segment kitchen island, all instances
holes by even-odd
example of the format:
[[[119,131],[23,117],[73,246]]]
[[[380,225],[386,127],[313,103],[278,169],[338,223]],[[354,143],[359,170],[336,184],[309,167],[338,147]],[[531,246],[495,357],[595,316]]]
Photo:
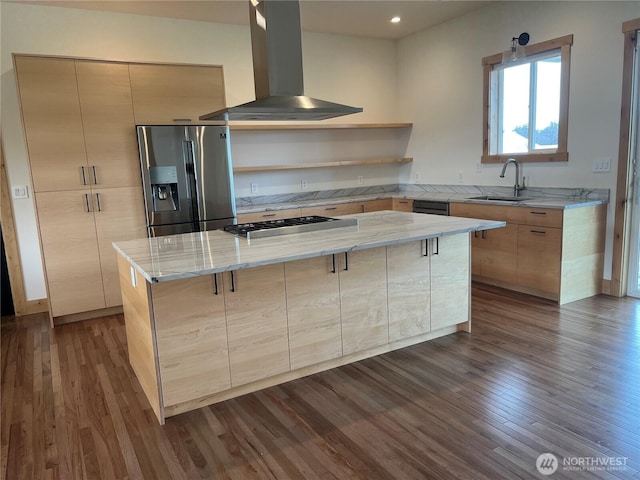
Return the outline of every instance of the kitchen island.
[[[250,240],[221,231],[213,231],[127,241],[116,243],[130,363],[160,423],[167,417],[307,375],[459,331],[470,331],[470,232],[503,227],[505,222],[386,211],[349,216],[358,218],[357,226]]]

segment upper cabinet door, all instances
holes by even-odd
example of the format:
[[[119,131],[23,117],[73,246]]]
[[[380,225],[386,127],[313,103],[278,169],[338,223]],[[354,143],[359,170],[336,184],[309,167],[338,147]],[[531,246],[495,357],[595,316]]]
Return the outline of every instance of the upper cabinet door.
[[[45,191],[76,190],[87,189],[90,180],[86,155],[74,60],[21,56],[15,56],[15,67],[30,160],[34,191],[39,192]]]
[[[78,88],[86,146],[90,183],[100,188],[131,186],[141,186],[141,178],[129,75],[129,68],[127,64],[107,62],[85,61],[77,60],[76,67]]]
[[[225,107],[225,97],[222,67],[173,65],[129,64],[135,119],[136,124],[204,123],[199,120],[200,116]]]

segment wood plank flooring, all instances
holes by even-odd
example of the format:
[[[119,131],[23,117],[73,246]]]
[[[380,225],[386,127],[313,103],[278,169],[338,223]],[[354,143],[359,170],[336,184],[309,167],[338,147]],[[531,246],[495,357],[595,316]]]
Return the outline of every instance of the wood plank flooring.
[[[127,362],[123,317],[113,316],[50,329],[44,314],[7,320],[2,325],[1,457],[2,479],[279,479],[417,479],[640,478],[640,300],[600,296],[559,307],[551,302],[476,284],[473,293],[473,333],[460,333],[281,385],[168,419],[166,426],[159,426]],[[588,458],[624,457],[625,469],[566,470],[562,458]],[[543,452],[555,453],[562,464],[548,478],[536,472],[536,458]]]

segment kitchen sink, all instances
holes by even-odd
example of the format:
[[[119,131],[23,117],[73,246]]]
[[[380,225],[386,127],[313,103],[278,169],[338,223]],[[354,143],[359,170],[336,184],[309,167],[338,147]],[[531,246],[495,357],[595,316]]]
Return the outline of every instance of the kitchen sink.
[[[473,200],[479,200],[494,201],[515,202],[526,201],[532,199],[529,197],[523,197],[505,196],[501,196],[483,195],[485,196],[471,197],[468,199]]]

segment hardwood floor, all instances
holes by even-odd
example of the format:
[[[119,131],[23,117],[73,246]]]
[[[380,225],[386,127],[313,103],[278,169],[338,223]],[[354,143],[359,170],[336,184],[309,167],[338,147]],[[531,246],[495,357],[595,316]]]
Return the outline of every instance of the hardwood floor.
[[[168,419],[165,426],[159,426],[127,362],[124,322],[120,315],[50,328],[44,314],[2,322],[1,456],[2,477],[8,480],[48,478],[241,479],[397,479],[640,478],[640,300],[599,296],[560,307],[547,301],[484,286],[474,286],[472,334],[460,333],[288,383]],[[625,457],[625,470],[566,470],[562,459],[587,462],[610,457]],[[536,472],[536,458],[547,451],[561,459],[559,469],[547,478]]]

